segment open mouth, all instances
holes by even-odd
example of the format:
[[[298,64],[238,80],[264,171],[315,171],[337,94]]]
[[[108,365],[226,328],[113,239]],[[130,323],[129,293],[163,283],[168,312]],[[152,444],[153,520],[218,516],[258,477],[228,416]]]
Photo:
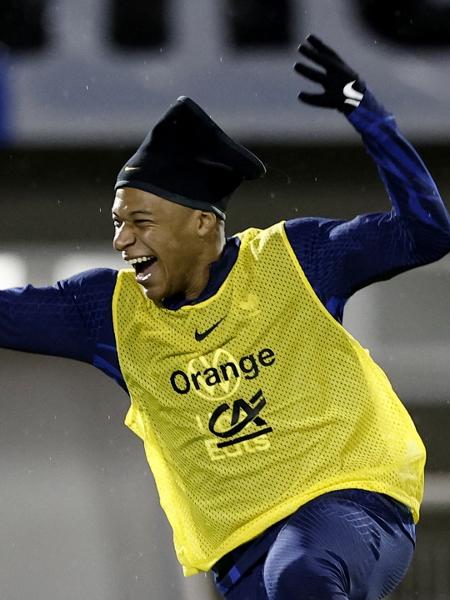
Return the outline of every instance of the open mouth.
[[[145,256],[132,259],[128,261],[130,265],[132,265],[136,272],[136,280],[141,283],[148,280],[151,276],[152,267],[157,260],[156,256]]]

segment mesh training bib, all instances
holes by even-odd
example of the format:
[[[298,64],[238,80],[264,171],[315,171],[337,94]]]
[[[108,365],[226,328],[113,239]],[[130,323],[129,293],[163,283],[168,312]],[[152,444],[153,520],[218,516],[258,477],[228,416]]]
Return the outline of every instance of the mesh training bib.
[[[283,222],[265,230],[250,229],[242,233],[238,259],[219,291],[209,300],[173,311],[160,307],[145,297],[131,269],[119,272],[113,303],[114,324],[121,367],[132,400],[125,423],[143,440],[148,461],[155,478],[162,506],[173,528],[176,553],[187,574],[208,569],[226,553],[254,537],[308,501],[330,490],[357,488],[385,493],[410,507],[417,521],[423,490],[424,447],[409,416],[382,371],[355,339],[329,314],[311,288],[286,238]]]

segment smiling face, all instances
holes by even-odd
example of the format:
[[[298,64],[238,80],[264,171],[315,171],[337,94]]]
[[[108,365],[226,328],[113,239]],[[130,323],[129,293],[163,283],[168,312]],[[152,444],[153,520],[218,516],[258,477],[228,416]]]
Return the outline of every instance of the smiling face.
[[[224,245],[224,236],[223,225],[213,213],[196,210],[171,202],[153,194],[132,188],[122,188],[117,190],[112,210],[112,215],[115,231],[113,244],[115,249],[121,252],[124,259],[136,269],[136,281],[145,288],[147,297],[155,301],[181,293],[189,300],[198,297],[207,284],[209,273],[209,265],[219,257]]]

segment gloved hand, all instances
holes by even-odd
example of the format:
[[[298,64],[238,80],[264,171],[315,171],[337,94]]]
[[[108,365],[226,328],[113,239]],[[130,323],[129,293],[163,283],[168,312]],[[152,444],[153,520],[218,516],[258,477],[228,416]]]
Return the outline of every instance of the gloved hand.
[[[325,93],[319,94],[313,94],[301,92],[298,97],[300,101],[314,106],[334,108],[346,114],[350,114],[361,102],[366,87],[364,82],[358,76],[334,51],[313,35],[309,35],[303,43],[299,46],[298,51],[317,65],[322,67],[324,71],[316,69],[299,62],[294,65],[295,71],[309,79],[322,85]]]

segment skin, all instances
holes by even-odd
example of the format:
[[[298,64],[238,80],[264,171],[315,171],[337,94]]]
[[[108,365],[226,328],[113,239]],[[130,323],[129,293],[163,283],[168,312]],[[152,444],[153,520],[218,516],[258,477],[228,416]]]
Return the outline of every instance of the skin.
[[[219,259],[225,244],[224,223],[213,213],[189,208],[164,199],[151,193],[132,188],[122,188],[117,191],[112,209],[112,215],[115,232],[112,246],[121,253],[125,260],[145,256],[155,255],[158,259],[151,268],[151,275],[147,281],[141,283],[148,298],[159,303],[165,298],[181,293],[188,300],[196,299],[206,287],[209,276],[210,264]]]

